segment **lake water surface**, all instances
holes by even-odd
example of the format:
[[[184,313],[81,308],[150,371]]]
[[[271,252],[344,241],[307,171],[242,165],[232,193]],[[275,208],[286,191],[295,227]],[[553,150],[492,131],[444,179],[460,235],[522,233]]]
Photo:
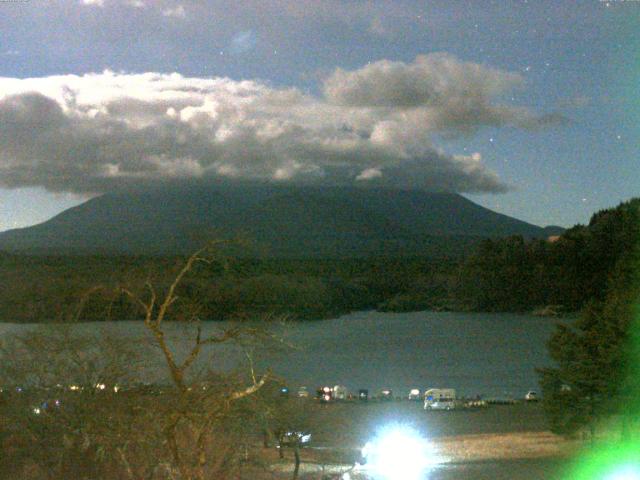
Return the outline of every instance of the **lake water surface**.
[[[366,387],[373,393],[383,388],[392,388],[395,394],[405,394],[413,387],[422,389],[434,387],[456,388],[463,395],[508,396],[522,397],[528,389],[539,389],[535,368],[550,365],[546,344],[558,320],[527,315],[506,314],[422,312],[405,313],[358,312],[330,320],[289,324],[285,329],[287,341],[295,345],[297,349],[258,355],[258,366],[269,366],[290,383],[292,390],[304,384],[311,390],[320,385],[342,384],[353,390]],[[139,341],[149,337],[141,322],[107,322],[80,325],[74,328],[100,332],[104,331]],[[243,364],[244,356],[229,348],[212,347],[204,356],[200,367],[229,368]],[[166,329],[175,346],[186,353],[187,339],[193,339],[193,327],[177,324],[167,324]],[[155,352],[146,364],[145,380],[166,379],[159,353]],[[0,324],[0,335],[27,330],[34,325]],[[202,325],[205,334],[225,325],[211,322]]]
[[[395,313],[359,312],[336,319],[316,323],[297,325],[291,337],[304,348],[288,354],[287,361],[277,366],[285,377],[312,387],[322,384],[343,384],[352,389],[365,388],[376,390],[389,387],[396,392],[406,394],[410,388],[451,387],[466,395],[481,394],[491,396],[515,395],[521,397],[530,389],[539,388],[534,368],[551,365],[545,344],[555,328],[556,320],[525,315],[435,312]]]

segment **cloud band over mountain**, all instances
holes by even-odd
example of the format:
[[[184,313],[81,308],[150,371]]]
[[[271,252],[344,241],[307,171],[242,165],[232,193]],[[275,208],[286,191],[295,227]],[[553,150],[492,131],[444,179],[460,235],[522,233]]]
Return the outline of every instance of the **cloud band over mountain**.
[[[323,81],[321,97],[292,88],[277,88],[258,81],[237,81],[226,78],[190,78],[175,74],[146,73],[136,74],[105,72],[97,74],[53,76],[27,79],[0,78],[0,185],[7,187],[42,186],[52,191],[97,192],[177,180],[235,179],[339,185],[352,184],[462,192],[504,192],[508,187],[482,163],[480,154],[456,155],[445,153],[434,145],[434,135],[470,134],[485,126],[514,126],[528,129],[555,119],[548,116],[539,117],[526,108],[498,103],[498,97],[523,84],[521,75],[459,60],[447,54],[419,55],[412,64],[382,60],[353,71],[337,70]]]

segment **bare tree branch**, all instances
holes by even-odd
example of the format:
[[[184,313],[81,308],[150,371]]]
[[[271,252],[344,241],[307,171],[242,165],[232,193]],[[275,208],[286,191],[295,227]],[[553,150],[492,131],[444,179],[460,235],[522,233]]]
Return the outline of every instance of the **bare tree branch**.
[[[198,262],[211,263],[211,260],[202,256],[203,253],[210,250],[215,246],[227,242],[220,239],[220,241],[213,241],[193,253],[187,260],[185,264],[173,281],[161,305],[155,320],[156,324],[160,325],[164,318],[167,310],[177,299],[175,295],[175,291],[185,275],[193,268],[194,263]]]
[[[145,323],[149,323],[152,317],[153,309],[153,303],[155,302],[155,298],[152,298],[149,304],[148,304],[143,301],[136,295],[128,289],[124,287],[120,287],[119,290],[128,296],[142,308],[145,314]]]
[[[119,455],[122,462],[124,466],[128,476],[131,480],[135,480],[135,477],[131,468],[131,466],[128,460],[124,451],[122,447],[117,447],[116,450]],[[125,447],[126,449],[126,445],[125,443]]]
[[[229,396],[229,401],[234,401],[243,398],[252,394],[256,392],[263,387],[265,383],[270,376],[270,373],[268,372],[260,378],[258,382],[242,390],[234,392]]]
[[[98,285],[93,287],[84,293],[81,297],[76,314],[75,319],[77,323],[80,319],[81,315],[88,300],[90,296],[97,292],[101,290],[105,290],[105,287],[102,285]]]
[[[247,358],[249,364],[250,374],[254,385],[257,383],[256,378],[253,360],[253,357],[249,351],[245,348],[243,348],[244,353]]]

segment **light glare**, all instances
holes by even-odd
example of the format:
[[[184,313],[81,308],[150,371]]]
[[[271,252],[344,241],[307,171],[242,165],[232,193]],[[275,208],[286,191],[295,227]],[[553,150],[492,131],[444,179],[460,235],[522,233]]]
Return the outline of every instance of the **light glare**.
[[[640,480],[640,465],[626,465],[617,469],[613,472],[607,475],[603,480]]]
[[[382,480],[419,480],[431,468],[440,462],[432,445],[412,428],[403,426],[395,426],[383,430],[373,441],[366,443],[362,453],[367,462],[366,467],[373,477]]]

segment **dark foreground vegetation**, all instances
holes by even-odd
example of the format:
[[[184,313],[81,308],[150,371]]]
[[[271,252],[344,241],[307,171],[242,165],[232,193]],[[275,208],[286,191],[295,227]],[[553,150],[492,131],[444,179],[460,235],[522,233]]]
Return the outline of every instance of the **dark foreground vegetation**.
[[[277,330],[287,326],[276,320],[288,314],[298,318],[316,318],[357,308],[409,309],[452,305],[485,310],[523,309],[553,303],[567,310],[582,309],[577,322],[560,324],[549,345],[556,367],[540,370],[543,393],[542,405],[551,430],[564,435],[597,438],[598,426],[614,421],[625,440],[640,438],[640,337],[637,324],[639,199],[595,215],[588,226],[572,228],[554,242],[528,242],[515,238],[487,242],[460,264],[415,258],[396,260],[229,262],[209,246],[186,258],[62,258],[3,256],[2,317],[17,320],[91,320],[140,318],[148,335],[148,344],[110,336],[99,324],[85,330],[72,324],[47,324],[0,337],[0,445],[0,477],[32,479],[136,479],[274,478],[270,466],[280,461],[273,448],[288,430],[311,431],[334,447],[358,443],[376,427],[355,411],[332,417],[345,409],[321,409],[313,402],[294,399],[283,401],[279,394],[279,380],[268,371],[254,371],[252,358],[256,348],[288,348]],[[247,354],[247,371],[224,372],[215,350],[220,344],[230,344]],[[144,377],[144,367],[160,353],[166,382],[162,388],[122,388]],[[507,417],[489,409],[475,418],[485,421],[499,420],[501,427],[517,429],[527,418],[536,424],[523,427],[535,431],[541,423],[538,409],[521,411],[509,426]],[[431,422],[431,435],[461,435],[473,419],[465,412],[462,423]],[[185,320],[186,350],[179,350],[164,329],[168,320]],[[210,336],[203,336],[199,321],[211,318],[233,318]],[[393,420],[398,411],[390,410],[384,421]],[[300,460],[300,452],[293,448],[294,459]]]
[[[527,457],[554,456],[566,454],[556,445],[550,449],[537,449],[527,437],[547,429],[547,424],[539,405],[522,403],[446,412],[425,412],[418,401],[321,403],[316,400],[280,396],[277,382],[268,383],[252,396],[224,405],[224,389],[216,381],[205,384],[213,389],[193,389],[186,397],[170,387],[124,389],[114,392],[112,388],[98,389],[88,385],[82,390],[71,391],[67,388],[0,393],[0,418],[3,422],[0,439],[3,455],[0,459],[1,478],[42,479],[134,479],[231,478],[242,479],[291,478],[298,458],[301,478],[321,479],[321,475],[305,474],[311,466],[352,465],[360,459],[360,449],[383,429],[395,425],[410,425],[424,437],[436,445],[443,462],[471,462]],[[177,430],[175,447],[168,443],[168,431],[180,408],[187,408],[194,417],[205,417],[207,409],[217,408],[217,416],[206,425],[211,429],[202,448],[205,460],[199,470],[199,445],[194,440],[194,428],[199,423],[182,423]],[[298,449],[286,443],[280,445],[279,438],[289,430],[311,432],[310,449]],[[502,443],[520,439],[525,442],[519,451],[512,452]],[[452,438],[464,435],[467,443],[458,444]]]
[[[199,318],[206,320],[219,320],[260,315],[265,313],[282,314],[301,320],[333,317],[354,310],[403,307],[412,310],[434,308],[445,304],[449,278],[456,267],[455,262],[444,260],[433,261],[424,258],[394,259],[376,258],[345,260],[233,260],[224,265],[198,265],[192,276],[185,280],[179,291],[180,300],[173,315],[179,318],[181,306],[189,305],[190,311],[181,315],[190,315],[196,303]],[[4,280],[0,286],[0,318],[5,321],[20,322],[124,320],[141,319],[142,313],[125,294],[113,288],[122,285],[141,290],[147,280],[161,284],[171,277],[183,262],[184,258],[130,257],[51,257],[4,255],[0,259],[0,271]],[[401,306],[404,294],[409,302]]]
[[[538,312],[549,315],[578,311],[594,300],[603,301],[610,285],[633,246],[638,234],[637,199],[614,208],[596,213],[587,226],[577,225],[552,240],[526,240],[519,236],[482,241],[463,258],[451,257],[427,258],[414,251],[414,257],[341,259],[282,259],[238,260],[224,264],[202,264],[180,285],[178,302],[172,314],[175,319],[196,314],[202,320],[216,320],[269,314],[281,314],[300,320],[334,317],[354,310],[375,309],[386,311],[446,310]],[[185,260],[181,257],[34,256],[2,254],[0,258],[0,319],[13,322],[84,321],[141,319],[143,313],[118,286],[141,292],[148,280],[160,285],[173,275]]]
[[[212,334],[203,335],[197,316],[189,316],[185,336],[189,343],[186,351],[181,351],[165,333],[166,322],[177,301],[176,291],[199,263],[209,265],[216,261],[214,248],[207,246],[186,259],[166,286],[147,282],[144,292],[139,293],[124,286],[117,288],[144,312],[143,325],[148,334],[147,341],[133,341],[96,329],[82,331],[69,324],[40,326],[20,334],[0,336],[0,381],[5,391],[0,399],[0,477],[30,479],[161,479],[202,480],[206,478],[237,478],[243,469],[259,469],[259,462],[249,455],[257,431],[267,440],[277,434],[279,413],[270,407],[277,382],[268,371],[257,372],[251,367],[245,372],[222,372],[217,357],[206,358],[209,349],[224,344],[232,344],[245,352],[251,365],[254,345],[278,347],[278,337],[262,325],[236,323]],[[153,355],[159,353],[162,359],[163,388],[131,388],[132,384],[145,377],[145,369]],[[196,366],[201,358],[207,367]],[[251,473],[247,478],[258,478]]]
[[[594,216],[592,232],[600,246],[601,261],[593,264],[587,254],[593,246],[582,238],[583,248],[577,254],[592,272],[600,272],[595,278],[579,281],[576,287],[588,292],[588,300],[576,322],[569,325],[559,325],[548,346],[556,367],[539,370],[546,407],[553,432],[569,435],[581,434],[595,439],[599,428],[618,430],[623,441],[640,441],[640,202],[635,200],[609,212],[603,212]]]

